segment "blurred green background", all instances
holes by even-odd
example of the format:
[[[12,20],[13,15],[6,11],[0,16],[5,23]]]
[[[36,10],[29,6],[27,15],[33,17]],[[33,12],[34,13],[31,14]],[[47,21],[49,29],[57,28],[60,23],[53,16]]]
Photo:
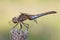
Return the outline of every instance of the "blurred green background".
[[[37,25],[36,23],[33,22],[35,21],[31,21],[27,20],[24,22],[27,23],[30,25],[29,34],[29,35],[28,39],[31,40],[60,40],[60,0],[0,0],[0,40],[10,40],[9,37],[9,33],[10,29],[15,25],[11,22],[9,26],[9,23],[7,22],[11,21],[11,19],[16,16],[20,15],[19,11],[20,12],[24,12],[30,14],[34,14],[32,15],[38,14],[44,12],[51,11],[54,10],[52,11],[57,11],[57,14],[48,15],[37,19],[37,23],[38,21]]]

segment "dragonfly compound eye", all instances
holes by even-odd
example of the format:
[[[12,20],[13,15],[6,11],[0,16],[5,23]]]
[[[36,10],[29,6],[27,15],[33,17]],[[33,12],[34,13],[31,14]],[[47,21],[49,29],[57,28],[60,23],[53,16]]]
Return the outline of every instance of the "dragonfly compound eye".
[[[17,17],[13,17],[15,18],[12,18],[12,22],[15,23],[17,23]]]

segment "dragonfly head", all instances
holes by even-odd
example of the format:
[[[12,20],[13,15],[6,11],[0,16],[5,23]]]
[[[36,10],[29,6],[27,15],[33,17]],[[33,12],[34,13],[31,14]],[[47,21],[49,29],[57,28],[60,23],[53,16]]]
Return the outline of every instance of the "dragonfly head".
[[[17,23],[18,21],[17,22],[17,17],[13,17],[12,20],[13,23]]]

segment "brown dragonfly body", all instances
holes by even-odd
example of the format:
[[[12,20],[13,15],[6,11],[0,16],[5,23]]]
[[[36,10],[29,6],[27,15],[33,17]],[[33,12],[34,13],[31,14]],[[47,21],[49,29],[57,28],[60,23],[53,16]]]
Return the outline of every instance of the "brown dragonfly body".
[[[55,11],[50,11],[48,12],[47,12],[39,14],[34,15],[30,15],[26,13],[20,13],[22,14],[18,16],[20,17],[16,17],[12,18],[12,22],[15,23],[17,23],[13,28],[17,26],[19,22],[21,27],[22,29],[22,23],[28,30],[28,26],[26,25],[29,25],[22,22],[28,19],[31,20],[35,20],[33,21],[38,22],[34,19],[36,19],[43,16],[50,14],[55,14],[57,12]]]

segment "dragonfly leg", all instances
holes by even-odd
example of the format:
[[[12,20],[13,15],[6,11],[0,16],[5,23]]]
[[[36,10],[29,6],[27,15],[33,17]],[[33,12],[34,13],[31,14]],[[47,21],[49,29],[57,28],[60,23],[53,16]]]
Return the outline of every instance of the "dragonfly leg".
[[[27,29],[28,31],[29,27],[29,24],[23,23],[23,24]]]
[[[20,31],[22,28],[22,23],[20,23]]]
[[[25,23],[26,28],[28,29],[29,28],[29,24],[27,24]]]
[[[34,22],[36,22],[37,24],[37,22],[34,18]]]
[[[18,24],[18,22],[15,26],[14,25],[12,29],[16,27]]]

